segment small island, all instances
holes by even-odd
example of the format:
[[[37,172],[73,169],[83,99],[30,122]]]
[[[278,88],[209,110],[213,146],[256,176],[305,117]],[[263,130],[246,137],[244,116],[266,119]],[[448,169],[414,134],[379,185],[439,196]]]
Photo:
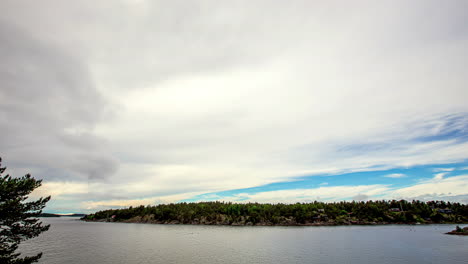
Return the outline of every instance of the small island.
[[[234,203],[228,202],[208,202],[165,204],[153,206],[141,206],[122,209],[109,209],[84,216],[82,220],[88,221],[138,223],[167,224],[216,225],[251,226],[320,226],[343,225],[374,225],[397,224],[422,224],[445,223],[468,223],[468,205],[441,201],[424,202],[420,201],[393,200],[391,201],[342,202],[328,203],[319,202],[288,204]]]
[[[456,226],[456,229],[451,231],[452,232],[448,232],[445,234],[456,235],[468,235],[468,226],[467,226],[463,228],[458,227],[460,226]]]

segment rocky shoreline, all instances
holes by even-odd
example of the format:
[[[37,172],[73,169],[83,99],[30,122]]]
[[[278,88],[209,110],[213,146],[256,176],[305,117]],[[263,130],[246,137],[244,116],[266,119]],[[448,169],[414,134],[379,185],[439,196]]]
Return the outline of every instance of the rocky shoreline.
[[[433,202],[407,201],[403,200],[397,201],[386,201],[349,202],[329,203],[318,202],[289,204],[233,203],[228,203],[216,201],[212,202],[161,204],[153,206],[143,206],[115,209],[110,209],[96,212],[85,216],[83,220],[106,222],[165,224],[244,226],[324,226],[367,225],[383,225],[400,224],[404,225],[419,224],[463,224],[468,222],[468,205],[439,201]]]
[[[90,222],[106,222],[129,223],[154,224],[182,225],[213,225],[236,226],[337,226],[360,225],[417,225],[422,223],[414,222],[378,222],[356,221],[351,221],[338,223],[334,221],[320,221],[300,223],[296,222],[293,218],[288,218],[282,219],[279,223],[263,222],[252,223],[246,219],[241,219],[241,221],[234,222],[224,221],[209,221],[203,218],[188,222],[183,223],[177,220],[165,221],[161,221],[155,220],[150,216],[137,216],[132,218],[124,220],[117,221],[111,218],[107,219],[89,220],[91,219],[82,219],[83,221]],[[432,222],[422,224],[433,224]],[[445,223],[448,224],[454,224],[452,223]]]
[[[446,233],[446,234],[453,235],[468,235],[468,226],[463,228],[461,228],[458,226],[457,225],[456,229]]]

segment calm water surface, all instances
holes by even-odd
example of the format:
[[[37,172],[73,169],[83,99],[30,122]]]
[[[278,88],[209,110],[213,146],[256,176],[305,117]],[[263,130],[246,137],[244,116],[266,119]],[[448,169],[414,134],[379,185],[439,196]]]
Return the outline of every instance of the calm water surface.
[[[24,242],[21,251],[30,254],[43,251],[44,255],[39,263],[55,264],[70,263],[128,264],[135,263],[202,263],[206,264],[233,263],[347,263],[353,264],[374,263],[468,263],[468,236],[451,236],[442,234],[453,229],[455,225],[404,226],[400,225],[384,226],[295,227],[243,227],[221,226],[165,225],[110,223],[93,223],[80,221],[76,218],[43,218],[42,221],[51,224],[50,230],[37,238]]]

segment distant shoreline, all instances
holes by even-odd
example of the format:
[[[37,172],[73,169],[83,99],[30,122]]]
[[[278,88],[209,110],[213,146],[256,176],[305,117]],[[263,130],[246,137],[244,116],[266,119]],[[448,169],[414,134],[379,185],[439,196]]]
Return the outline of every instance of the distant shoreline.
[[[468,222],[468,205],[439,201],[422,202],[418,201],[393,200],[391,201],[344,202],[329,203],[317,202],[289,204],[272,204],[250,203],[210,202],[163,204],[152,206],[141,206],[122,209],[109,209],[84,216],[81,220],[104,222],[142,223],[163,224],[214,225],[249,226],[319,226],[372,225],[407,224],[435,224],[439,223],[462,224]]]
[[[184,225],[213,226],[371,226],[394,225],[424,225],[447,224],[451,224],[468,225],[468,222],[464,223],[445,222],[443,223],[420,223],[416,222],[406,223],[402,222],[398,223],[386,222],[362,222],[346,223],[324,222],[295,223],[284,224],[260,223],[253,224],[251,223],[243,223],[245,224],[237,223],[215,223],[211,222],[203,223],[183,223],[176,221],[144,221],[140,218],[141,219],[132,219],[117,221],[102,219],[97,220],[81,219],[82,221],[89,222],[119,223],[131,223],[146,224],[169,225]]]
[[[83,217],[87,215],[85,214],[60,214],[46,213],[42,213],[37,217]]]

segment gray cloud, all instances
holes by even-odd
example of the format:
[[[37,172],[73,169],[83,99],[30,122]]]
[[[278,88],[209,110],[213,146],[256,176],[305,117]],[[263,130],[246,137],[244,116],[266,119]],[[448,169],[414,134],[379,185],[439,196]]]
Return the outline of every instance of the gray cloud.
[[[433,193],[427,193],[427,194],[415,196],[403,197],[398,197],[398,199],[412,200],[429,201],[436,201],[434,200],[447,201],[458,202],[464,204],[468,204],[468,196],[467,194],[459,195],[449,195]]]
[[[277,39],[275,31],[281,30],[283,34],[289,34],[284,23],[292,24],[290,20],[281,21],[281,16],[287,16],[285,8],[268,3],[271,12],[265,13],[260,9],[248,9],[248,3],[231,4],[227,5],[214,1],[189,2],[183,1],[121,1],[107,2],[83,1],[65,4],[61,1],[51,1],[47,5],[30,3],[26,5],[12,1],[4,1],[3,6],[7,19],[27,28],[31,28],[31,23],[35,23],[34,28],[39,30],[30,34],[48,38],[79,54],[91,63],[97,77],[113,88],[134,89],[164,81],[180,75],[219,71],[242,65],[262,62],[285,47],[289,41],[287,37]],[[296,23],[305,17],[304,13],[295,19]],[[291,7],[288,13],[301,9],[298,7]],[[272,24],[272,18],[279,19]],[[265,15],[265,19],[257,18]],[[250,38],[257,41],[250,42]]]
[[[74,177],[100,178],[109,176],[117,170],[117,164],[111,154],[104,152],[105,140],[92,135],[91,131],[96,124],[108,115],[108,103],[95,88],[85,67],[72,56],[64,52],[58,47],[34,38],[26,31],[0,20],[0,80],[2,84],[0,88],[0,125],[2,132],[0,139],[0,148],[5,162],[13,167],[26,167],[40,173],[39,177],[48,179]],[[45,169],[53,174],[41,174]]]
[[[364,201],[369,199],[369,196],[364,194],[360,194],[353,196],[351,199],[355,201]]]

